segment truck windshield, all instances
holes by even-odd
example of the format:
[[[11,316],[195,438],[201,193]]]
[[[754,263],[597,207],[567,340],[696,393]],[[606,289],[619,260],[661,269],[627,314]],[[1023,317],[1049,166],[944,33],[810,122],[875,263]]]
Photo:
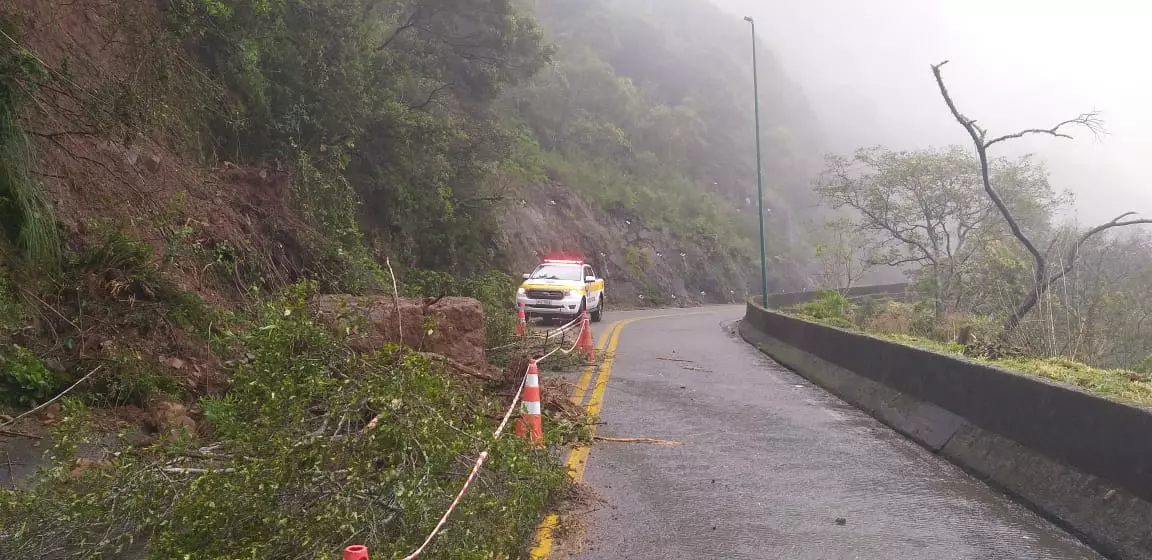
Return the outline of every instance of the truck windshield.
[[[542,279],[572,281],[578,281],[582,280],[581,275],[582,267],[578,265],[546,265],[539,266],[530,277],[532,279]]]

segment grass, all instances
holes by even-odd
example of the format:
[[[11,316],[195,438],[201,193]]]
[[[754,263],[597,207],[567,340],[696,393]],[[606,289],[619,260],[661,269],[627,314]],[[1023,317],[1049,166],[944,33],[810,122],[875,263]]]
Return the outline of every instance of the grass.
[[[1039,358],[991,360],[979,360],[1010,370],[1030,374],[1064,384],[1075,386],[1087,391],[1110,399],[1146,407],[1152,407],[1152,375],[1120,369],[1105,369],[1097,368],[1063,357]]]
[[[902,334],[883,334],[868,332],[854,325],[848,327],[839,318],[825,319],[817,318],[805,313],[793,312],[785,314],[804,320],[863,333],[872,337],[973,361],[1075,387],[1099,396],[1113,400],[1143,407],[1152,407],[1152,374],[1122,369],[1107,369],[1094,367],[1066,357],[989,359],[985,358],[970,358],[963,355],[963,346],[956,343],[944,343],[925,338]]]
[[[60,259],[60,240],[53,207],[47,194],[39,183],[33,178],[30,167],[34,159],[33,148],[26,134],[21,130],[17,121],[17,110],[11,94],[0,93],[0,223],[10,240],[16,243],[28,262],[49,270],[55,269]]]

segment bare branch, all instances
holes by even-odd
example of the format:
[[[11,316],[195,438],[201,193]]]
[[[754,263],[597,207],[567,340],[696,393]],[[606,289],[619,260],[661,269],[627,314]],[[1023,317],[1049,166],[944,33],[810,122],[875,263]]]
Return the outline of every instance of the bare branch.
[[[413,110],[423,110],[431,103],[437,94],[451,86],[451,83],[443,83],[429,92],[425,100],[421,103],[417,105],[408,107]]]
[[[968,132],[974,143],[980,162],[982,179],[985,192],[993,202],[1007,222],[1012,233],[1032,255],[1037,265],[1036,270],[1038,280],[1046,275],[1046,262],[1042,254],[1024,233],[1002,199],[991,185],[987,152],[987,145],[984,141],[985,131],[976,127],[975,121],[963,116],[959,111],[949,93],[942,77],[941,67],[948,62],[945,61],[931,67],[942,96],[954,117]]]
[[[381,50],[387,49],[403,32],[415,26],[419,22],[421,14],[421,9],[419,7],[410,14],[405,23],[397,27],[381,44],[380,49]]]
[[[1071,135],[1060,131],[1063,128],[1076,126],[1085,128],[1098,138],[1106,133],[1103,121],[1099,116],[1099,112],[1093,111],[1088,113],[1083,113],[1073,119],[1066,120],[1048,129],[1027,129],[1011,134],[1001,136],[985,142],[984,147],[989,147],[999,142],[1023,137],[1032,134],[1044,134],[1060,138],[1073,139]]]
[[[960,112],[948,91],[943,79],[941,69],[947,60],[931,67],[942,96],[950,111],[959,124],[969,133],[980,161],[984,190],[1007,222],[1014,236],[1033,255],[1035,280],[1028,294],[1017,305],[1002,327],[1005,333],[1011,332],[1040,300],[1052,285],[1074,269],[1080,248],[1089,240],[1100,233],[1113,228],[1142,224],[1152,224],[1152,219],[1125,219],[1135,212],[1126,212],[1110,221],[1085,231],[1068,250],[1060,267],[1054,274],[1049,274],[1047,257],[1063,236],[1058,235],[1053,238],[1045,252],[1041,253],[1019,226],[1016,220],[991,183],[987,152],[989,147],[1000,142],[1021,138],[1028,135],[1039,134],[1062,138],[1073,138],[1065,130],[1069,128],[1083,127],[1098,136],[1104,133],[1103,124],[1097,112],[1083,113],[1076,118],[1067,120],[1047,129],[1033,128],[1002,136],[986,141],[986,131],[976,125],[974,120],[967,118]]]

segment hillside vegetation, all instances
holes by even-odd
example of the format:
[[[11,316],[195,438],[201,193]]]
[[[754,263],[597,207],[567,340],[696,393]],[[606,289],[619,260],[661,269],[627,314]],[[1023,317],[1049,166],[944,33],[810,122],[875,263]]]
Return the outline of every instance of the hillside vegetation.
[[[1053,141],[1070,141],[1073,133],[1099,132],[1103,124],[1096,112],[1084,113],[1055,125],[1015,131],[987,131],[956,108],[963,103],[948,96],[941,64],[932,69],[941,95],[941,113],[950,112],[973,140],[972,145],[900,151],[879,147],[860,148],[850,155],[830,155],[814,190],[834,214],[819,259],[824,262],[826,287],[844,288],[858,280],[869,267],[896,267],[910,278],[915,306],[902,321],[904,333],[928,336],[944,344],[960,343],[968,355],[1021,360],[1070,360],[1101,368],[1147,371],[1152,360],[1152,339],[1149,335],[1149,271],[1152,267],[1152,239],[1147,228],[1152,221],[1135,209],[1093,225],[1076,221],[1072,193],[1053,184],[1044,162],[1033,156],[1007,157],[1000,154],[1004,146],[1026,135],[1050,136]]]
[[[388,345],[370,353],[350,350],[357,328],[329,330],[312,319],[308,299],[322,294],[407,295],[426,308],[444,296],[469,295],[484,303],[486,347],[508,346],[515,275],[554,251],[581,253],[595,262],[615,304],[681,304],[739,299],[755,263],[755,178],[748,41],[734,39],[745,29],[700,0],[680,0],[678,11],[654,1],[360,0],[152,0],[52,2],[13,0],[0,11],[0,418],[4,442],[45,467],[16,490],[0,490],[0,557],[322,557],[355,540],[370,543],[376,555],[404,555],[419,544],[488,440],[513,379],[463,380],[436,358]],[[492,462],[433,551],[456,559],[518,555],[531,528],[565,484],[562,468],[548,455],[509,437],[494,445]],[[801,96],[770,61],[762,71],[769,202],[779,215],[804,198],[803,177],[814,149]],[[547,440],[559,444],[582,436],[585,419],[550,408]],[[773,221],[772,256],[796,256],[781,239],[788,226]],[[11,419],[73,387],[73,391],[34,417]],[[487,355],[512,373],[522,366],[509,355]],[[774,267],[774,285],[786,284],[795,271]],[[435,321],[404,327],[437,331]]]

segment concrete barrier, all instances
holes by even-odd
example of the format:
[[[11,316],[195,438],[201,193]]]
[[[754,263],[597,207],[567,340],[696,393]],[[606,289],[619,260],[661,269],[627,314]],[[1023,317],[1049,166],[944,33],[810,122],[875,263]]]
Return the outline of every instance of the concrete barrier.
[[[862,286],[840,290],[841,295],[850,300],[856,300],[874,297],[882,297],[901,301],[905,300],[908,283],[889,284]],[[780,309],[814,300],[819,296],[819,292],[813,291],[797,292],[774,294],[768,294],[768,309]]]
[[[1152,412],[1036,378],[783,315],[749,303],[739,332],[749,342],[784,365],[981,478],[1006,491],[1086,541],[1108,557],[1129,560],[1152,560]]]

